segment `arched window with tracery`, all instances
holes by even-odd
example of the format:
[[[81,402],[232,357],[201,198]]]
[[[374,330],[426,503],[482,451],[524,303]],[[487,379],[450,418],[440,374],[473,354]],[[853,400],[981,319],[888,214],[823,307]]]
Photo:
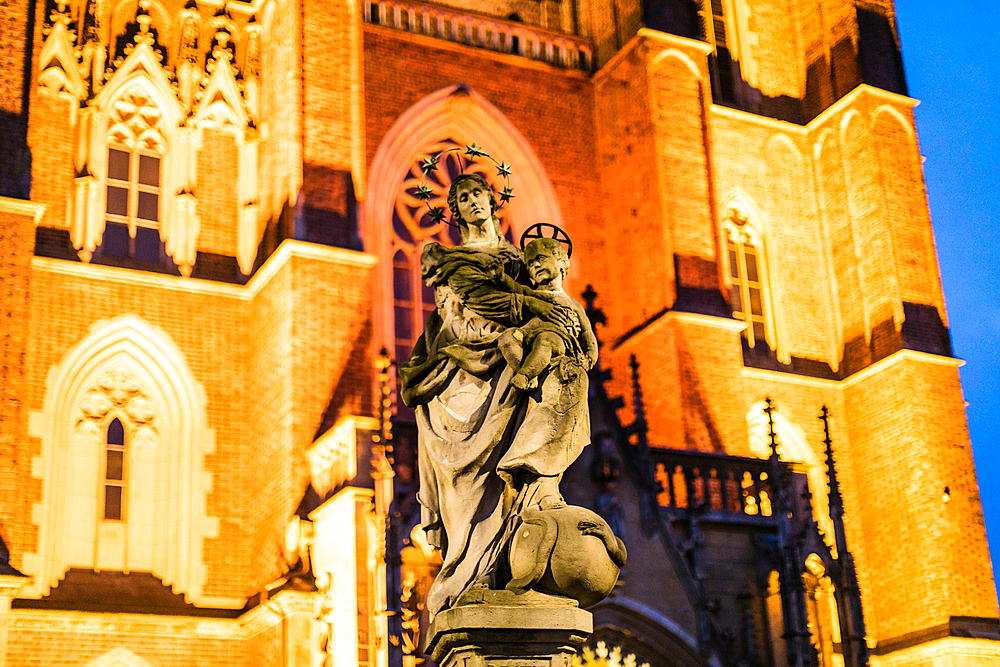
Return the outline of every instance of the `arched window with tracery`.
[[[496,166],[488,160],[471,161],[459,152],[449,152],[442,155],[437,170],[429,172],[426,179],[420,166],[422,159],[462,145],[450,138],[430,145],[406,173],[395,202],[392,218],[393,311],[395,342],[395,357],[400,363],[408,359],[416,340],[423,331],[427,316],[435,307],[434,290],[425,285],[420,274],[421,255],[425,244],[435,242],[451,248],[461,242],[458,228],[449,224],[450,214],[444,221],[434,222],[424,201],[418,198],[417,190],[422,184],[431,190],[430,207],[439,207],[447,211],[447,196],[452,180],[461,173],[475,173],[483,175],[499,193]],[[498,211],[502,231],[512,241],[511,223],[504,207]]]
[[[109,423],[106,433],[105,469],[104,480],[104,499],[103,520],[108,521],[119,521],[124,520],[126,438],[124,427],[120,419],[116,417]]]
[[[771,313],[770,295],[768,290],[764,248],[760,234],[741,209],[734,207],[728,209],[724,225],[725,229],[729,270],[730,302],[734,317],[747,323],[744,334],[750,348],[764,346],[774,349],[774,330]]]
[[[162,162],[166,151],[166,143],[160,131],[161,112],[141,88],[137,87],[113,104],[107,136],[107,161],[104,216],[105,220],[100,253],[107,258],[130,259],[149,264],[158,263],[165,259],[160,238]]]

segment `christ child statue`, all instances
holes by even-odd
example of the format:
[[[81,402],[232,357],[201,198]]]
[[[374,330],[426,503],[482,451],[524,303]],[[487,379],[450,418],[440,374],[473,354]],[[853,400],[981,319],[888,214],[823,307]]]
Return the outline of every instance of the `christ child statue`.
[[[561,308],[566,317],[558,318],[556,322],[536,316],[520,327],[507,329],[498,340],[498,346],[506,361],[515,372],[510,383],[521,390],[530,390],[538,387],[538,377],[556,357],[565,356],[577,361],[587,370],[593,367],[598,353],[597,341],[583,307],[561,288],[570,264],[568,254],[560,242],[551,238],[537,238],[528,243],[524,251],[524,260],[533,289],[520,285],[509,285],[513,289],[526,295],[535,296]]]

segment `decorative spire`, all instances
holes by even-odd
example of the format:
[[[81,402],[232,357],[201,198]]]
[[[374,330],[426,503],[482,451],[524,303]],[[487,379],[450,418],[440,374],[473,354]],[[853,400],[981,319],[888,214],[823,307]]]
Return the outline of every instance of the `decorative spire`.
[[[100,40],[100,24],[96,10],[96,0],[87,0],[84,13],[83,24],[81,28],[82,40],[84,44],[98,44]]]
[[[827,406],[823,404],[819,418],[823,422],[826,462],[829,481],[829,497],[831,514],[838,511],[842,517],[843,511],[843,501],[839,486],[839,482],[836,471],[833,451],[832,440],[830,434],[829,422],[830,412]]]
[[[201,17],[198,9],[196,0],[189,0],[181,12],[181,23],[179,57],[179,61],[195,64],[199,61],[198,41],[200,32],[200,23]]]
[[[392,480],[394,476],[392,455],[393,451],[392,440],[393,436],[391,419],[392,411],[392,391],[389,370],[393,363],[386,348],[382,347],[375,362],[375,366],[378,372],[379,401],[376,411],[379,421],[379,430],[371,435],[372,448],[370,461],[373,479],[375,483],[375,509],[378,516],[384,519],[388,514],[393,495],[393,485]]]
[[[768,418],[768,428],[769,444],[772,457],[777,457],[777,441],[773,413],[775,409],[774,403],[770,397],[765,397],[765,407],[763,410],[766,414]]]
[[[828,407],[824,405],[818,418],[823,422],[827,470],[829,479],[829,506],[834,528],[838,567],[835,572],[844,661],[845,667],[866,667],[869,663],[869,651],[865,637],[866,633],[864,615],[854,560],[847,547],[846,531],[843,519],[845,513],[836,470],[829,421],[831,414]]]
[[[592,285],[588,284],[585,291],[581,295],[586,304],[585,311],[588,318],[594,330],[596,336],[597,330],[597,324],[606,325],[606,317],[603,311],[595,305],[598,294],[593,289]],[[601,344],[598,337],[598,344]]]
[[[152,22],[152,18],[149,12],[150,0],[139,0],[137,7],[135,20],[139,26],[139,32],[134,38],[136,44],[145,43],[152,46],[156,39],[155,33],[150,33],[150,27]]]
[[[645,415],[644,400],[641,385],[639,379],[639,366],[636,357],[633,353],[630,357],[629,367],[631,371],[634,420],[628,430],[638,435],[640,447],[644,449],[648,446],[647,433],[647,425]]]
[[[207,69],[210,73],[217,63],[224,60],[232,64],[235,54],[235,44],[233,40],[235,25],[231,15],[225,3],[223,3],[216,12],[209,25],[215,28],[212,45],[210,58]]]
[[[245,27],[247,38],[246,51],[243,68],[243,72],[246,77],[256,77],[259,75],[260,65],[261,41],[262,27],[257,23],[255,14],[250,16]]]
[[[55,0],[55,6],[49,16],[49,20],[48,24],[43,31],[43,34],[48,35],[52,28],[61,23],[71,34],[71,39],[76,39],[70,26],[72,19],[66,0]]]

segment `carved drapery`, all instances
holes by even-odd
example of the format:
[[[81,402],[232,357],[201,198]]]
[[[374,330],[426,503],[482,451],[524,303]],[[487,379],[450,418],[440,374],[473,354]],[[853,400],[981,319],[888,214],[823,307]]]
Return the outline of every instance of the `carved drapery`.
[[[460,236],[457,228],[444,221],[433,222],[427,206],[448,210],[447,203],[448,192],[453,179],[461,173],[473,173],[481,175],[494,185],[494,191],[499,192],[503,183],[497,181],[496,168],[488,161],[471,161],[456,152],[442,154],[439,167],[425,177],[419,164],[423,159],[449,149],[463,147],[451,138],[428,146],[419,160],[413,162],[400,185],[392,216],[392,260],[396,359],[407,359],[417,337],[424,327],[426,314],[435,307],[433,291],[425,287],[420,276],[420,262],[423,246],[434,241],[449,248],[460,243]],[[511,224],[507,206],[497,212],[503,233],[512,240]],[[417,189],[423,184],[433,192],[427,204],[416,196]]]

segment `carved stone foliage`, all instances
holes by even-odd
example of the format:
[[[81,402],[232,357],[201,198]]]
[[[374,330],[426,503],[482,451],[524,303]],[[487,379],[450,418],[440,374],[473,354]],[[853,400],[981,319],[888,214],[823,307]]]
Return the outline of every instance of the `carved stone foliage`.
[[[103,425],[110,413],[126,417],[131,427],[128,431],[131,443],[155,444],[157,435],[154,423],[155,415],[153,406],[133,377],[121,369],[113,369],[105,372],[93,388],[86,393],[80,406],[81,414],[75,425],[75,434],[81,437],[99,439],[103,432]]]
[[[428,543],[426,534],[418,523],[410,532],[408,545],[401,552],[402,568],[401,566],[402,586],[400,598],[402,636],[398,638],[404,656],[404,667],[413,667],[423,663],[419,644],[422,630],[426,630],[428,615],[426,607],[427,594],[430,586],[440,569],[441,561],[440,553]],[[392,638],[393,643],[397,643],[396,638]]]
[[[620,646],[610,646],[604,641],[598,641],[595,646],[585,646],[572,658],[572,667],[649,667],[649,662],[640,662],[634,653],[625,653]]]

